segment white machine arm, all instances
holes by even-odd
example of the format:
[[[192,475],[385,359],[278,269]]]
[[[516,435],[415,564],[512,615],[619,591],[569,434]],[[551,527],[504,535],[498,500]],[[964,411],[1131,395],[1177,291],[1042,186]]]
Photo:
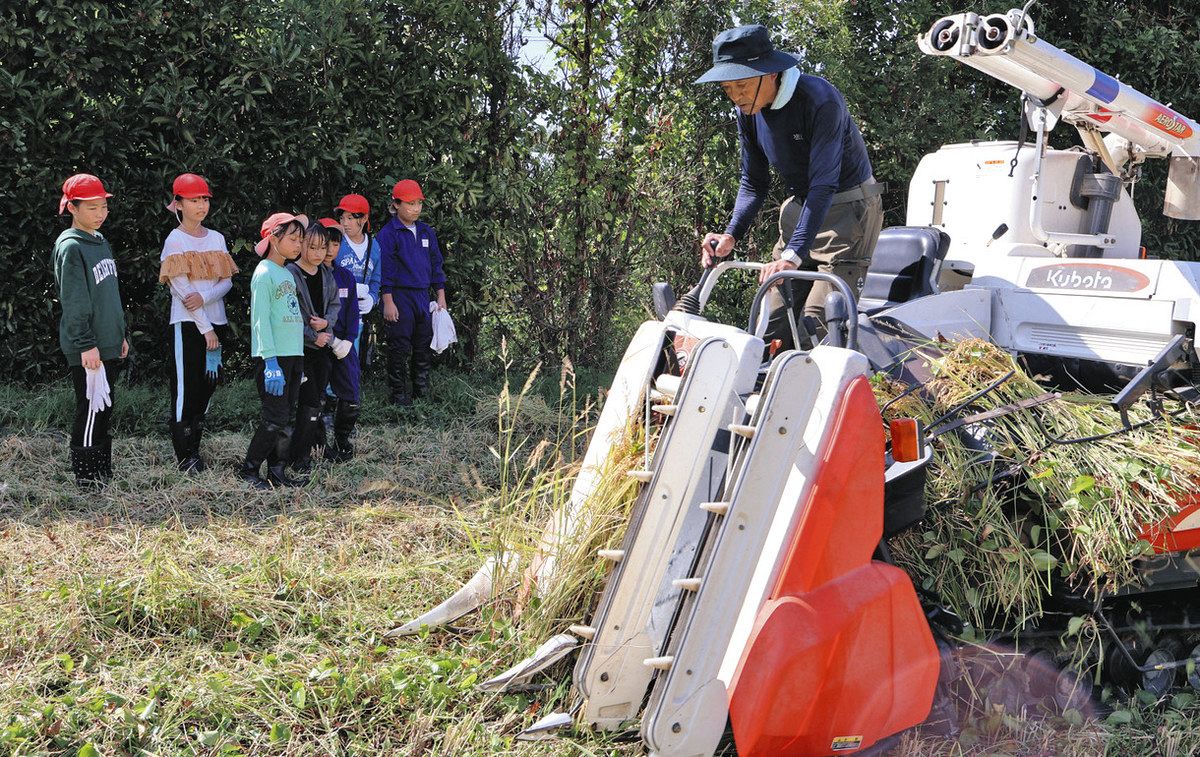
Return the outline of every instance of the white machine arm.
[[[940,18],[917,42],[924,53],[949,57],[984,72],[1028,94],[1037,103],[1081,131],[1086,142],[1111,159],[1105,143],[1089,140],[1086,135],[1106,131],[1127,140],[1134,149],[1114,150],[1123,159],[1147,157],[1168,157],[1172,160],[1163,213],[1171,217],[1187,220],[1200,220],[1200,125],[1170,108],[1037,37],[1028,16],[1016,8],[1005,14],[981,15],[971,12]]]

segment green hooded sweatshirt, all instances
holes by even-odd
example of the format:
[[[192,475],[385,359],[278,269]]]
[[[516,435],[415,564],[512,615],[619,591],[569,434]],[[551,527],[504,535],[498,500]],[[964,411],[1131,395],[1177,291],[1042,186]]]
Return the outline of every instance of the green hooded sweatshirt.
[[[102,360],[119,358],[125,335],[125,321],[118,283],[116,266],[108,242],[98,234],[94,235],[72,227],[64,230],[57,240],[54,251],[54,270],[62,311],[59,329],[60,347],[70,365],[80,365],[82,352],[98,346]]]

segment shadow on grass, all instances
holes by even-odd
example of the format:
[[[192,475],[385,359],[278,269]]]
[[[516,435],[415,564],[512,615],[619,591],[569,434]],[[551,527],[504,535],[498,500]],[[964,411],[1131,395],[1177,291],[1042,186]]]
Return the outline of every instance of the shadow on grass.
[[[409,509],[432,508],[452,519],[455,509],[467,509],[499,480],[499,464],[489,449],[497,441],[497,396],[503,385],[501,378],[439,374],[434,375],[432,397],[411,409],[387,406],[384,384],[371,381],[365,388],[355,459],[343,464],[319,463],[307,487],[259,492],[236,478],[259,409],[253,382],[241,381],[219,388],[210,411],[202,451],[209,467],[203,474],[183,474],[177,470],[166,428],[167,392],[158,386],[118,387],[114,428],[114,480],[100,493],[78,491],[69,469],[68,430],[73,401],[68,388],[60,386],[36,390],[3,387],[0,396],[0,518],[34,525],[72,520],[152,524],[176,522],[189,527],[222,518],[267,524],[281,517],[311,517],[328,510],[383,503]],[[525,402],[519,422],[529,436],[540,436],[562,422],[561,412],[543,396],[558,391],[552,380]]]

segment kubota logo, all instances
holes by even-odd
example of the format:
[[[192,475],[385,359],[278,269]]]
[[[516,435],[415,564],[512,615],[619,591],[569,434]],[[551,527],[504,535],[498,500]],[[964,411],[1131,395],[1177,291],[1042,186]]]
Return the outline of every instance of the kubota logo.
[[[1110,292],[1137,292],[1149,286],[1150,282],[1149,278],[1138,271],[1111,265],[1081,263],[1077,264],[1065,263],[1038,267],[1032,270],[1026,280],[1026,286],[1033,288],[1042,288]]]
[[[1156,107],[1151,109],[1149,123],[1156,128],[1164,132],[1183,139],[1189,138],[1193,132],[1192,128],[1184,118],[1164,108]]]

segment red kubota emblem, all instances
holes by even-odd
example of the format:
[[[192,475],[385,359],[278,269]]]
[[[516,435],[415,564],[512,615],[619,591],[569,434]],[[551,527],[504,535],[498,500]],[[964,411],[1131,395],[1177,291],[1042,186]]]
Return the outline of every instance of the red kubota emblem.
[[[1187,139],[1193,135],[1193,128],[1187,119],[1162,106],[1152,106],[1145,118],[1146,122],[1155,128],[1174,137],[1181,139]]]

